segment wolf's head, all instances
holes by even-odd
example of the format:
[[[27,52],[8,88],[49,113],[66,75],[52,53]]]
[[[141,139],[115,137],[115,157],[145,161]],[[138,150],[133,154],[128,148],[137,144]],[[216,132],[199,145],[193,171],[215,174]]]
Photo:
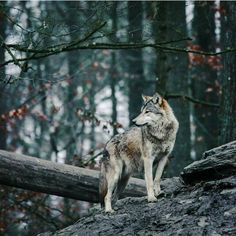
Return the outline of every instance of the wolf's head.
[[[141,109],[141,113],[132,121],[138,126],[149,125],[154,125],[165,115],[167,103],[165,99],[161,97],[157,92],[153,97],[147,96],[142,95],[142,96],[144,103],[144,104]]]

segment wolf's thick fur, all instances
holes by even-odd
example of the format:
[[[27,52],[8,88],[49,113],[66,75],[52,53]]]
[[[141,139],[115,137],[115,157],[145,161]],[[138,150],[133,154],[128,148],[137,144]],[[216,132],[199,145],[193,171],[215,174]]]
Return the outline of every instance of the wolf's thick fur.
[[[100,186],[99,185],[101,205],[105,205],[105,211],[109,212],[113,211],[111,206],[119,197],[126,186],[130,176],[135,171],[140,171],[144,166],[144,172],[147,190],[148,200],[150,202],[157,201],[156,196],[160,195],[160,180],[169,155],[173,149],[178,129],[178,122],[172,110],[167,101],[157,94],[156,93],[153,97],[143,96],[144,104],[138,117],[133,120],[136,125],[122,134],[119,134],[115,136],[107,143],[101,163]],[[158,163],[155,177],[153,182],[152,166],[155,159],[157,159]]]

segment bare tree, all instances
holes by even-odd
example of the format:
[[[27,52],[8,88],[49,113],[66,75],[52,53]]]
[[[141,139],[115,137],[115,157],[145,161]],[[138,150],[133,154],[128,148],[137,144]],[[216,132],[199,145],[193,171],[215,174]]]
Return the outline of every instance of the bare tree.
[[[129,91],[129,116],[130,124],[134,117],[139,113],[142,101],[140,96],[143,92],[144,86],[143,60],[142,50],[136,50],[134,49],[127,52],[127,60],[129,67],[129,79],[128,83]],[[128,4],[128,23],[129,21],[128,36],[129,42],[136,43],[140,43],[142,40],[142,27],[143,3],[138,1],[129,1]]]
[[[6,84],[3,83],[3,82],[5,78],[5,68],[0,68],[0,147],[2,149],[6,149],[7,130],[6,129],[6,122],[1,116],[2,115],[3,115],[6,110],[6,102],[7,100],[5,96],[5,89]],[[5,31],[6,29],[6,23],[5,10],[6,1],[5,3],[4,1],[0,3],[0,49],[0,60],[1,62],[5,61],[5,48],[1,45],[3,45],[6,37]]]
[[[220,134],[219,143],[222,144],[236,139],[236,119],[235,121],[236,113],[236,98],[235,94],[236,90],[236,54],[232,53],[226,54],[223,59],[224,61],[224,69],[225,67],[224,74],[222,80],[222,88],[221,111],[221,119]],[[222,28],[224,28],[225,34],[222,34],[222,41],[225,47],[232,48],[236,46],[236,40],[235,42],[236,34],[236,2],[222,2],[221,5],[225,12],[222,16],[223,20],[222,21]]]
[[[193,32],[195,39],[196,47],[198,47],[202,50],[207,51],[216,51],[215,19],[214,1],[211,2],[207,1],[195,1],[193,28]],[[200,158],[202,152],[217,145],[218,124],[217,119],[217,108],[211,107],[206,108],[199,104],[195,104],[194,109],[194,122],[196,127],[195,138],[195,145],[194,143],[197,158]],[[191,79],[192,89],[193,96],[206,101],[211,102],[218,103],[217,87],[216,87],[218,83],[217,78],[217,72],[208,62],[211,58],[203,56],[199,58],[197,65],[193,66],[193,74]]]
[[[179,122],[179,130],[177,136],[176,142],[173,153],[174,159],[172,160],[168,169],[171,176],[179,174],[182,170],[185,165],[191,162],[190,155],[190,107],[188,102],[184,99],[175,99],[170,101],[170,103],[174,109],[175,114]],[[188,73],[186,73],[188,70],[188,59],[187,55],[179,54],[175,56],[168,54],[168,64],[169,68],[168,75],[168,79],[166,82],[166,89],[169,93],[173,94],[175,93],[189,95],[189,90]],[[176,2],[171,2],[168,7],[168,17],[169,21],[175,15],[175,22],[172,21],[168,24],[169,28],[168,32],[167,37],[172,38],[177,38],[186,37],[187,33],[186,19],[185,8],[185,1],[180,1]],[[177,44],[182,47],[187,47],[187,42],[183,41]]]

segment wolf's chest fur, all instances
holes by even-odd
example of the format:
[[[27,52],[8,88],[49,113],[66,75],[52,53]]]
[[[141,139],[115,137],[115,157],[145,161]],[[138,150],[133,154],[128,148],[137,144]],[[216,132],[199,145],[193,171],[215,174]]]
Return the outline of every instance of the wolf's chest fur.
[[[173,147],[173,143],[175,139],[174,124],[170,123],[170,124],[166,126],[148,127],[143,127],[142,130],[142,136],[144,144],[145,145],[143,145],[145,149],[150,150],[150,155],[156,157],[157,155],[161,158],[162,156],[167,154],[172,151]],[[161,138],[158,134],[162,133]]]

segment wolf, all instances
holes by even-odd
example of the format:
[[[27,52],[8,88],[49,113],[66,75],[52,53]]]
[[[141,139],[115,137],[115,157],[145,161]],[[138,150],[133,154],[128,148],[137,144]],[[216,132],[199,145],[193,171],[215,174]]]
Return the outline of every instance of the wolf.
[[[105,204],[105,212],[113,212],[112,205],[119,197],[122,192],[125,188],[131,175],[136,171],[141,171],[144,167],[144,174],[146,185],[148,202],[153,202],[157,201],[157,196],[161,193],[160,182],[163,171],[170,154],[173,149],[179,124],[174,114],[172,109],[166,100],[157,93],[152,96],[142,96],[144,104],[143,105],[140,113],[133,121],[135,125],[123,133],[116,135],[106,144],[101,162],[101,167],[99,187],[100,203],[103,208]],[[153,163],[155,159],[158,163],[154,180],[153,179]]]

